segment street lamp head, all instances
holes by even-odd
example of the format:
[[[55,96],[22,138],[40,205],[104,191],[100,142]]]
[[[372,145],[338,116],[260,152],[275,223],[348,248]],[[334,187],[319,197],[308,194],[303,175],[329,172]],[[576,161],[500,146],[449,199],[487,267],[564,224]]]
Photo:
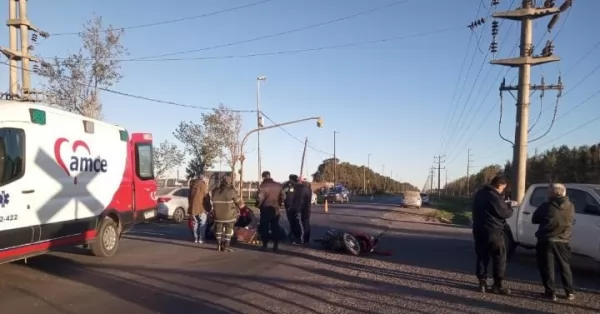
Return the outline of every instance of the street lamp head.
[[[258,76],[257,79],[259,81],[266,81],[267,79],[267,77],[265,76]]]
[[[317,127],[321,128],[323,126],[324,122],[322,118],[318,118],[317,121]]]

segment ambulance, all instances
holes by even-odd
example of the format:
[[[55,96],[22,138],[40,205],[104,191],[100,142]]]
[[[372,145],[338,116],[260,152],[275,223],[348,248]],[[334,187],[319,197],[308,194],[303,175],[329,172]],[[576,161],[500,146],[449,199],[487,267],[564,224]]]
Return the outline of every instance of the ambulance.
[[[89,247],[94,255],[107,258],[116,254],[122,234],[132,228],[134,224],[153,218],[157,209],[156,184],[153,172],[153,151],[151,134],[141,133],[129,133],[124,128],[36,103],[0,100],[0,263],[23,259],[48,252],[59,247],[82,245]]]

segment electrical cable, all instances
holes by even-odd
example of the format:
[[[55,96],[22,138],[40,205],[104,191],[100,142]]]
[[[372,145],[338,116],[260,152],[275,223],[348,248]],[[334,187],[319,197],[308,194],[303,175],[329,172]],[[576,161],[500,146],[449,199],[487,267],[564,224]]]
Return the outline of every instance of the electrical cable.
[[[187,108],[203,110],[213,110],[218,109],[215,107],[207,107],[185,104],[172,101],[162,100],[144,96],[127,93],[106,88],[101,87],[97,87],[97,89],[108,93],[115,94],[121,96],[153,102]],[[91,85],[80,83],[70,78],[59,78],[58,80],[68,81],[85,87],[92,87]],[[256,113],[256,110],[229,109],[233,112],[246,113]],[[37,76],[44,77],[34,71],[27,69],[28,72],[32,73]],[[4,62],[0,62],[2,64],[11,67],[9,63]],[[16,68],[23,70],[23,68],[19,66]]]
[[[494,89],[494,85],[490,85],[490,87],[483,100],[479,102],[477,109],[473,115],[470,123],[464,123],[467,127],[462,130],[462,132],[459,132],[458,141],[456,144],[451,147],[446,156],[453,156],[454,148],[458,147],[469,128],[471,126],[480,110],[482,109],[485,102],[491,94],[492,90]],[[459,152],[463,151],[465,146],[468,145],[475,135],[487,120],[487,119],[493,110],[500,102],[499,99],[492,107],[483,119],[482,123],[479,126],[472,134],[470,138],[458,151]],[[504,73],[504,75],[501,74],[504,72],[500,70],[494,82],[497,82],[500,78],[502,76],[506,76],[510,71],[509,67]],[[518,46],[518,41],[512,49],[509,55],[512,55]],[[491,72],[492,67],[490,67],[483,81],[484,83]],[[479,92],[475,98],[477,99],[481,91],[479,88]],[[516,79],[516,75],[511,83]],[[456,159],[457,155],[453,160]]]
[[[449,121],[453,120],[455,112],[453,109],[453,105],[456,99],[458,90],[462,76],[463,76],[464,70],[469,53],[472,40],[475,35],[475,31],[471,30],[464,57],[460,67],[459,74],[455,85],[453,94],[450,103],[450,118],[445,120],[443,125],[441,134],[440,139],[440,147],[443,148],[445,131],[447,129]],[[467,78],[473,63],[474,58],[471,58],[471,63],[470,61],[469,67],[465,76],[465,81],[461,90],[461,95],[466,83]],[[479,5],[475,16],[478,17],[481,10],[484,4],[482,0]],[[478,43],[480,38],[477,38]]]
[[[594,118],[575,128],[565,133],[564,133],[550,141],[546,142],[543,144],[538,145],[538,147],[541,146],[546,145],[552,142],[572,133],[600,119],[600,116]],[[594,98],[598,96],[600,96],[600,89],[596,91],[591,95],[584,100],[577,104],[574,108],[578,107],[588,102]],[[505,151],[508,148],[504,147],[503,148],[495,151],[491,154],[482,159],[483,160],[490,158],[496,155],[497,153]],[[574,110],[573,108],[571,111]]]
[[[214,16],[221,14],[235,11],[252,7],[274,1],[272,0],[264,0],[257,2],[243,5],[215,11],[208,13],[197,15],[176,19],[162,21],[144,24],[141,24],[124,27],[114,28],[111,30],[128,30],[144,28],[163,25],[176,23],[191,20]],[[52,36],[78,35],[82,32],[66,32],[60,33],[50,34]],[[110,29],[105,29],[100,32],[105,32],[110,31]]]
[[[282,126],[277,127],[282,130],[285,133],[303,145],[304,145],[305,141],[299,138],[292,134],[288,131]],[[307,143],[307,147],[312,149],[313,151],[329,156],[333,156],[333,154],[324,151],[320,149],[314,147],[308,144]],[[272,123],[275,124],[279,124],[267,116],[264,112],[265,111],[261,111],[262,116]]]
[[[448,134],[447,141],[446,145],[443,145],[442,151],[447,150],[450,145],[455,138],[453,135],[462,127],[461,121],[474,90],[476,85],[478,81],[488,56],[490,52],[489,48],[483,59],[480,67],[466,101],[465,101],[456,123],[450,123],[450,129],[448,132],[444,132],[441,134]],[[462,94],[466,85],[467,78],[466,77],[463,84],[463,88],[457,102],[458,103],[462,97]],[[512,0],[509,6],[509,10],[511,8],[516,0]],[[490,5],[487,15],[489,16],[493,7]],[[483,37],[483,33],[487,25],[484,25],[482,32],[482,36],[479,38]],[[505,20],[501,20],[499,27],[501,27]],[[486,79],[489,74],[490,69],[486,75]],[[512,27],[514,25],[510,25],[509,32]],[[471,62],[475,61],[473,59]]]
[[[326,46],[300,49],[278,51],[259,53],[235,55],[213,56],[182,58],[142,59],[115,59],[112,61],[123,62],[156,62],[177,61],[200,60],[210,60],[229,59],[248,58],[268,56],[294,54],[327,50],[331,50],[351,47],[363,45],[382,43],[401,40],[405,39],[423,37],[436,34],[440,34],[464,28],[463,26],[459,27],[453,27],[406,35],[390,37],[374,40],[360,42],[356,42]],[[92,59],[84,59],[90,61]]]
[[[366,15],[390,8],[407,2],[410,0],[400,0],[389,4],[360,12],[334,19],[304,26],[280,32],[256,37],[224,44],[220,44],[206,47],[189,50],[156,55],[134,58],[134,60],[163,58],[176,55],[187,54],[203,51],[233,46],[281,36],[303,31],[319,27],[336,23],[347,20]]]

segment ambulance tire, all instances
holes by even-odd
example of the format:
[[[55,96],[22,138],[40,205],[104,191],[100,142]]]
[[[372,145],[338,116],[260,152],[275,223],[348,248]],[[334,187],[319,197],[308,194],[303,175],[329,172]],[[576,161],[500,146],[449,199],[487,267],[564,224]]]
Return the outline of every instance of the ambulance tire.
[[[117,223],[113,219],[109,217],[105,217],[103,221],[101,222],[97,232],[96,240],[91,243],[90,247],[93,255],[100,257],[111,257],[115,255],[118,249],[120,241],[119,230]]]

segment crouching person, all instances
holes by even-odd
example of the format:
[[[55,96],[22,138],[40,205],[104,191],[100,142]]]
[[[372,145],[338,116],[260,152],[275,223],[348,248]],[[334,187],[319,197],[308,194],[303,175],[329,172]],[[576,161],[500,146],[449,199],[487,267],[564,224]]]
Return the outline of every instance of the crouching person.
[[[238,193],[232,184],[231,177],[225,176],[222,180],[220,186],[216,188],[212,191],[212,198],[214,218],[215,228],[215,236],[217,243],[218,251],[232,252],[231,244],[231,240],[234,234],[234,226],[240,209],[245,206]]]

